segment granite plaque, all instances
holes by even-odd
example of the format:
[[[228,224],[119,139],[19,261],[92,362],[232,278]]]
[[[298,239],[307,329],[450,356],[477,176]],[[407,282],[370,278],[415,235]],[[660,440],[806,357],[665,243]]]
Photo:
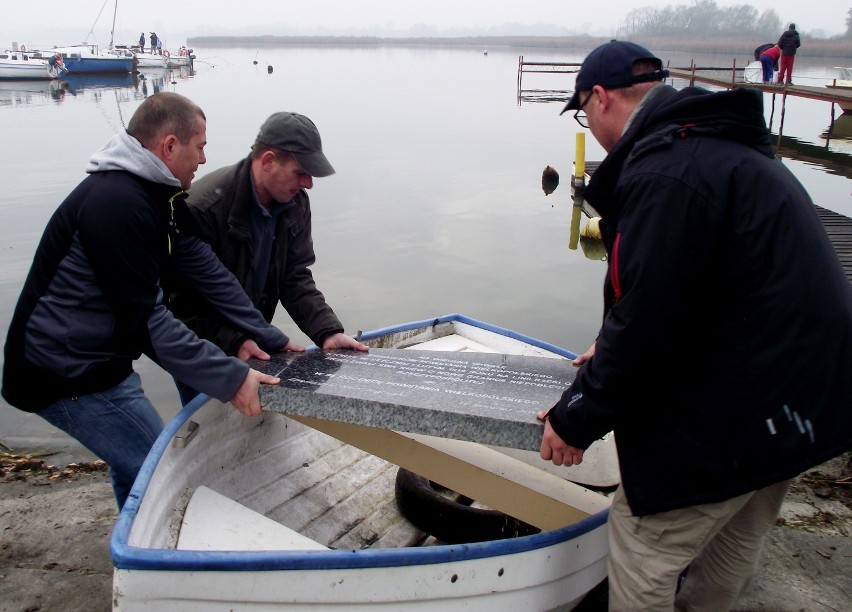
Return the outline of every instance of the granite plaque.
[[[279,386],[261,385],[261,403],[264,410],[412,433],[416,433],[526,450],[539,450],[544,426],[536,418],[536,412],[551,408],[574,379],[575,369],[567,359],[467,352],[442,352],[419,350],[371,349],[369,353],[346,350],[313,350],[302,353],[274,354],[270,362],[252,361],[252,367],[281,378]]]

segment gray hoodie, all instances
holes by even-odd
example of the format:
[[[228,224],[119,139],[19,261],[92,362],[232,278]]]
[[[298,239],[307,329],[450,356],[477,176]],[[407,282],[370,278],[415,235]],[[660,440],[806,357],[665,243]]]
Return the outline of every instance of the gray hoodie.
[[[86,169],[90,175],[64,201],[48,224],[10,327],[6,365],[19,368],[14,376],[4,372],[4,394],[13,404],[33,411],[59,397],[108,388],[121,381],[112,380],[144,352],[178,380],[222,401],[230,400],[245,380],[249,366],[197,336],[171,314],[164,301],[163,275],[178,274],[197,287],[219,314],[268,351],[281,350],[289,341],[286,335],[263,320],[234,276],[223,265],[205,242],[180,230],[175,220],[182,211],[188,217],[179,182],[160,160],[123,130],[92,156]],[[49,389],[34,389],[34,381],[43,379],[50,376]]]

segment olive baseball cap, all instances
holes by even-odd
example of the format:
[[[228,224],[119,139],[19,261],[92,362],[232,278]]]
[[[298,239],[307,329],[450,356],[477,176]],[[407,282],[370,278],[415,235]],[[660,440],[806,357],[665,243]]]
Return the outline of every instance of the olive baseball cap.
[[[320,135],[314,123],[308,118],[301,114],[290,112],[278,112],[271,115],[262,125],[256,139],[260,143],[292,154],[303,170],[313,177],[325,177],[336,173],[323,153]]]
[[[662,70],[662,61],[642,46],[630,42],[613,40],[594,49],[584,60],[575,80],[575,93],[560,113],[580,108],[580,91],[591,91],[596,84],[606,89],[615,89],[627,87],[637,83],[663,80],[669,76],[669,70]],[[656,64],[656,71],[648,73],[635,75],[632,73],[634,64],[639,61],[648,61]]]

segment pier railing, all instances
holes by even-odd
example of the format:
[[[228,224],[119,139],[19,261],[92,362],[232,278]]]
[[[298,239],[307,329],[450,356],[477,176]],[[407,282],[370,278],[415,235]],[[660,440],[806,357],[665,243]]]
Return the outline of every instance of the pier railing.
[[[747,73],[746,66],[738,66],[735,58],[730,66],[700,66],[691,60],[689,66],[683,67],[666,66],[672,79],[684,79],[691,85],[698,83],[724,88],[743,87],[759,89],[767,93],[773,94],[773,106],[775,94],[782,94],[782,108],[787,96],[792,96],[830,102],[837,105],[841,111],[852,111],[852,89],[821,86],[764,84],[759,74],[757,79]],[[523,75],[529,73],[573,74],[579,71],[582,63],[568,62],[526,61],[521,54],[518,63],[517,86],[518,104],[525,101],[535,102],[567,101],[573,92],[570,88],[548,89],[523,89]],[[834,108],[831,112],[833,122]]]

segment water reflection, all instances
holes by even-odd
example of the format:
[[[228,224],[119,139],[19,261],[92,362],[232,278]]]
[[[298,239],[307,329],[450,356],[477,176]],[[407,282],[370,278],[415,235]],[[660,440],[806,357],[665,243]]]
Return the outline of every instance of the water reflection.
[[[556,189],[559,184],[559,174],[552,166],[548,165],[545,168],[542,174],[542,188],[545,195],[549,195]]]
[[[531,103],[549,103],[556,102],[567,103],[571,96],[573,91],[561,89],[526,89],[524,90],[518,89],[517,96],[517,103],[520,107],[524,102]]]
[[[827,141],[834,139],[838,139],[848,141],[852,144],[852,112],[846,112],[835,118],[825,131],[819,136]]]
[[[65,93],[59,80],[43,81],[6,81],[0,80],[0,107],[11,107],[35,104],[45,104],[61,100]]]
[[[776,155],[781,158],[791,159],[807,163],[822,168],[826,173],[852,179],[852,115],[848,120],[844,120],[839,127],[840,131],[847,129],[850,136],[846,137],[832,136],[830,140],[832,147],[828,148],[829,137],[821,136],[826,139],[826,145],[822,146],[809,143],[798,138],[781,135],[773,135],[777,140]],[[839,128],[836,120],[832,131]]]
[[[138,87],[142,93],[144,97],[163,91],[173,91],[175,86],[181,81],[188,80],[195,76],[195,72],[191,65],[177,68],[141,68],[136,76],[139,83]]]
[[[0,80],[0,108],[27,105],[55,104],[63,102],[67,96],[83,98],[88,97],[99,100],[105,91],[114,91],[122,101],[143,99],[160,91],[173,91],[180,81],[191,79],[196,73],[189,67],[172,69],[144,69],[137,73],[115,74],[89,74],[65,75],[62,79],[31,81],[8,81]]]
[[[80,95],[87,91],[93,90],[114,89],[128,89],[134,87],[135,75],[131,73],[124,74],[86,74],[70,75],[66,78],[60,79],[60,85],[67,93],[73,96]]]

